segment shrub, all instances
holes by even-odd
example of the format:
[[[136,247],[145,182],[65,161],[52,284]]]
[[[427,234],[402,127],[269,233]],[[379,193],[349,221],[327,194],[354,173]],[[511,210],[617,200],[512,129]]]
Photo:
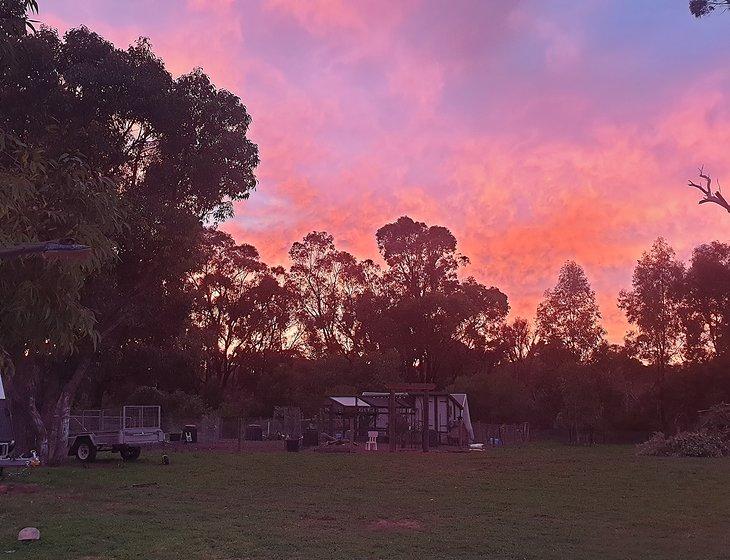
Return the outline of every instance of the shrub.
[[[647,442],[637,445],[637,454],[642,455],[684,457],[721,457],[730,454],[730,438],[728,433],[701,431],[695,432],[683,432],[668,438],[661,432],[655,433]]]
[[[164,417],[171,420],[193,418],[202,416],[210,412],[208,407],[200,396],[192,394],[188,394],[178,389],[172,393],[160,390],[154,387],[144,386],[140,386],[128,397],[127,402],[131,404],[140,405],[160,405],[162,409],[162,413]]]

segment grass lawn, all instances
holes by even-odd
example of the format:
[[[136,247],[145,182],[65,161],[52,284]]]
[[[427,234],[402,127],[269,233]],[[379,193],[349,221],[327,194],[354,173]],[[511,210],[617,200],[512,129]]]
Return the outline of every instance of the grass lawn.
[[[21,493],[19,488],[0,495],[0,557],[12,559],[271,559],[462,559],[491,558],[730,559],[730,460],[635,457],[631,446],[605,446],[585,448],[538,444],[518,448],[503,448],[482,453],[377,454],[259,453],[233,454],[171,453],[172,465],[159,465],[159,453],[144,455],[137,464],[104,459],[86,470],[75,464],[59,468],[35,470],[27,479],[10,479],[9,485],[37,483],[34,493]],[[23,526],[38,526],[42,536],[39,542],[19,543],[14,538]]]

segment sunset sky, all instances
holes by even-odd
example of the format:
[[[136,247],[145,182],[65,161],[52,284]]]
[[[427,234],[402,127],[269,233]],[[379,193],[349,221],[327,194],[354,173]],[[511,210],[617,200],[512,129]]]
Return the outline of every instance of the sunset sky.
[[[572,258],[584,267],[596,291],[610,338],[620,342],[627,325],[615,302],[619,289],[629,287],[635,261],[657,236],[663,235],[686,260],[694,245],[715,239],[730,240],[730,215],[716,205],[697,206],[698,193],[685,186],[700,164],[730,184],[730,13],[696,20],[689,13],[686,0],[637,1],[631,0],[394,2],[181,0],[156,1],[46,0],[37,19],[63,31],[83,23],[121,47],[145,35],[175,76],[200,65],[218,85],[239,94],[252,116],[251,138],[260,148],[259,187],[249,200],[236,205],[236,218],[223,227],[239,240],[255,244],[268,264],[286,264],[289,245],[313,229],[332,232],[339,247],[363,258],[376,256],[375,230],[402,215],[450,228],[472,264],[464,272],[507,293],[514,313],[531,318],[544,290],[554,284],[561,263]]]

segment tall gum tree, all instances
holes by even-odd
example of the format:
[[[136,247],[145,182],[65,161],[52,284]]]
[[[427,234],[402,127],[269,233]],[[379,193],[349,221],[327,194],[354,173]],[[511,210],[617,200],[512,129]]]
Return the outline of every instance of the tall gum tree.
[[[684,292],[685,304],[685,312],[693,323],[697,325],[698,343],[709,355],[730,356],[730,244],[715,241],[710,243],[701,245],[694,249],[686,277],[686,288]]]
[[[477,369],[490,360],[490,354],[496,351],[499,327],[509,311],[507,296],[495,287],[487,287],[470,278],[460,282],[457,273],[460,267],[468,263],[468,258],[458,252],[456,237],[444,226],[430,226],[405,216],[378,229],[376,236],[378,246],[387,266],[383,274],[383,290],[360,308],[371,337],[380,350],[394,348],[403,360],[403,377],[426,382],[435,382],[441,386],[448,384],[468,362],[477,362]]]
[[[545,342],[561,345],[573,353],[577,359],[583,361],[587,360],[604,339],[605,331],[601,325],[601,315],[591,286],[583,269],[573,261],[567,261],[560,269],[557,284],[545,292],[545,299],[539,305],[537,311],[537,329],[539,337]]]
[[[285,285],[285,279],[279,282],[277,271],[271,269],[261,261],[257,250],[249,244],[236,244],[232,236],[219,230],[207,229],[201,242],[204,259],[199,269],[189,275],[189,283],[194,294],[193,323],[201,334],[205,359],[202,368],[203,383],[209,387],[223,391],[232,386],[238,388],[244,382],[243,375],[253,362],[263,360],[268,353],[284,351],[287,344],[287,333],[292,321],[293,296]]]
[[[379,269],[371,260],[359,261],[351,254],[337,249],[332,234],[314,231],[308,234],[300,241],[294,243],[289,252],[291,264],[288,281],[291,290],[298,295],[296,309],[297,319],[302,328],[304,340],[310,355],[338,354],[347,355],[361,353],[363,349],[358,331],[359,325],[355,311],[355,301],[365,293],[376,291],[379,281]]]
[[[624,290],[620,292],[618,304],[624,311],[630,323],[636,326],[637,332],[628,334],[627,346],[633,347],[640,358],[652,364],[656,372],[657,412],[659,424],[665,430],[669,422],[666,416],[666,377],[669,364],[680,353],[682,342],[682,297],[685,268],[683,264],[675,258],[675,252],[661,236],[653,244],[650,250],[643,253],[634,270],[631,290]]]
[[[154,301],[159,314],[170,293],[179,291],[196,262],[195,252],[205,223],[215,223],[231,215],[233,200],[246,199],[257,183],[253,172],[258,162],[258,148],[246,137],[251,118],[238,97],[215,87],[200,69],[174,79],[144,38],[123,51],[85,27],[69,30],[62,39],[48,27],[11,39],[16,64],[0,66],[0,127],[52,160],[83,152],[86,166],[114,182],[126,227],[110,233],[115,259],[86,277],[81,290],[81,304],[93,314],[96,345],[86,333],[74,333],[76,353],[66,358],[63,353],[53,353],[54,368],[42,366],[41,356],[25,355],[39,372],[37,399],[46,429],[35,434],[38,447],[49,449],[48,458],[58,461],[65,453],[69,412],[78,388],[97,371],[97,352],[123,343],[147,315],[146,311]],[[55,388],[63,387],[60,400],[50,396]]]

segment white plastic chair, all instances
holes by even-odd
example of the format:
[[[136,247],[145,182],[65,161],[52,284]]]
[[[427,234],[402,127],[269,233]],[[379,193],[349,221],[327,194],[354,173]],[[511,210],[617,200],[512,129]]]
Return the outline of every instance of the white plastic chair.
[[[377,443],[378,431],[368,431],[368,439],[365,446],[365,450],[373,450],[377,451]]]

